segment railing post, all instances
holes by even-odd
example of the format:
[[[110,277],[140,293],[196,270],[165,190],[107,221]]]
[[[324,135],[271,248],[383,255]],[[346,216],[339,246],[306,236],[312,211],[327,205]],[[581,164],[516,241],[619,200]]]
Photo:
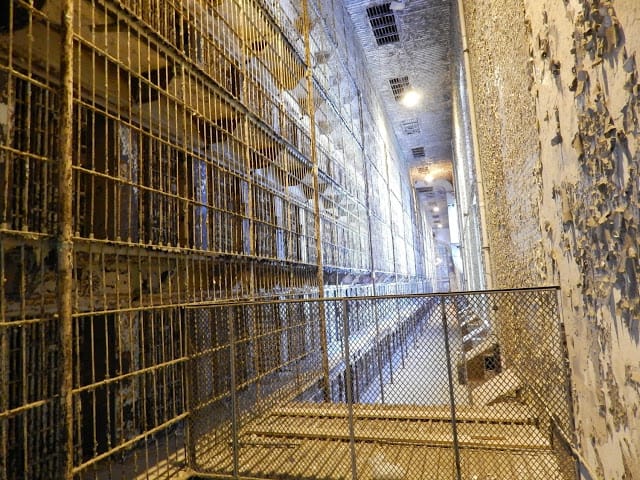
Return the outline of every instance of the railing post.
[[[183,310],[185,317],[185,351],[187,358],[184,375],[186,387],[185,392],[185,399],[187,411],[185,443],[187,467],[192,470],[195,470],[196,460],[195,436],[193,430],[193,408],[195,403],[194,394],[194,382],[199,381],[195,375],[196,365],[196,360],[194,359],[196,348],[194,347],[195,337],[199,331],[195,326],[195,319],[194,310]],[[210,321],[210,310],[208,310],[207,320]],[[195,310],[195,312],[200,312],[200,310]]]
[[[345,340],[344,345],[345,365],[346,397],[348,412],[348,416],[350,443],[352,479],[357,480],[357,470],[355,444],[355,437],[353,411],[353,403],[352,380],[351,370],[350,351],[349,327],[347,311],[346,299],[343,298],[341,302],[342,306],[343,333]]]
[[[400,342],[399,340],[400,345],[401,361],[401,365],[404,370],[405,366],[405,344],[406,340],[405,331],[405,324],[403,320],[404,319],[400,319],[400,326],[399,331],[398,333],[400,337]]]
[[[234,312],[236,307],[230,305],[227,309],[228,325],[230,341],[230,384],[231,390],[230,394],[231,398],[232,437],[233,472],[234,478],[239,478],[239,462],[238,458],[239,454],[238,433],[239,428],[238,421],[237,390],[236,365],[236,346],[235,323]]]
[[[456,479],[461,480],[461,473],[460,456],[457,431],[455,400],[450,346],[448,324],[446,314],[446,296],[440,296],[444,338],[448,379],[450,403],[451,418],[453,442],[454,454],[456,470]]]
[[[359,126],[360,130],[360,139],[363,157],[364,181],[365,194],[364,196],[367,213],[368,228],[370,235],[367,236],[369,240],[368,244],[371,272],[371,282],[373,290],[373,296],[377,295],[376,281],[375,258],[373,243],[373,235],[370,233],[374,231],[374,225],[372,211],[370,206],[369,177],[368,168],[367,145],[365,140],[364,127],[364,118],[361,113]],[[380,387],[380,395],[381,403],[385,405],[384,386],[384,366],[382,360],[381,348],[384,348],[381,344],[379,323],[378,306],[378,300],[373,301],[376,335],[376,348],[377,364]],[[363,102],[362,93],[359,88],[357,91],[359,111],[363,112]]]

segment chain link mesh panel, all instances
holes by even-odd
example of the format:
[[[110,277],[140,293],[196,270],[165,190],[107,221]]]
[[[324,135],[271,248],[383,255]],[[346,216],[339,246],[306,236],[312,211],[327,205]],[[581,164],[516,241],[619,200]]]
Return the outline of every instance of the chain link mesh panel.
[[[225,329],[226,341],[221,351],[232,352],[235,378],[223,396],[229,401],[224,416],[205,411],[206,400],[192,407],[196,472],[260,478],[481,479],[576,479],[576,464],[565,443],[573,441],[573,421],[564,335],[558,315],[557,290],[549,289],[422,296],[346,298],[213,307],[197,311]],[[210,427],[200,428],[213,419],[224,419],[223,432],[213,439]],[[194,374],[209,388],[211,375]],[[194,368],[200,368],[200,353],[195,352]],[[319,342],[325,329],[326,348]]]

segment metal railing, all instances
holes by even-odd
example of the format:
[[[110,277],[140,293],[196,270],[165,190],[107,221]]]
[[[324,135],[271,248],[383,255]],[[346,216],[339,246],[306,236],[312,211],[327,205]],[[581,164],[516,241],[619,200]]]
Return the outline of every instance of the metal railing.
[[[530,478],[567,480],[577,478],[576,463],[569,449],[574,435],[567,357],[555,288],[425,295],[296,300],[199,307],[189,311],[188,331],[189,351],[189,434],[187,445],[190,469],[199,475],[220,478],[364,478],[497,479]],[[323,328],[326,332],[327,344],[319,342]]]

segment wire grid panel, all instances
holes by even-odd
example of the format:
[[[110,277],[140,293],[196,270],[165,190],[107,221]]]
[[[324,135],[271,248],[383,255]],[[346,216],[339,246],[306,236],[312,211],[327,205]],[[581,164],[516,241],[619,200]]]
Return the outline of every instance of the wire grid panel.
[[[9,9],[5,1],[0,14],[0,478],[50,478],[64,466],[65,456],[59,446],[64,437],[64,427],[59,421],[63,414],[62,398],[62,347],[59,334],[61,322],[58,316],[56,302],[57,254],[54,243],[58,225],[56,178],[58,173],[57,114],[60,108],[60,98],[55,80],[35,73],[37,69],[52,68],[52,60],[60,57],[60,46],[42,41],[36,48],[27,52],[19,48],[33,36],[44,38],[55,35],[57,18],[42,14],[39,22],[33,25],[31,16],[25,8]],[[11,28],[16,32],[12,37],[6,34]]]
[[[550,289],[452,295],[444,300],[443,307],[445,314],[452,323],[451,342],[452,361],[457,382],[466,389],[467,399],[456,405],[457,431],[459,442],[459,458],[462,473],[480,478],[492,475],[498,478],[575,478],[575,465],[572,473],[567,474],[571,467],[566,468],[561,446],[551,440],[550,413],[563,412],[564,432],[573,432],[571,418],[567,417],[570,407],[570,394],[563,335],[561,331],[557,307],[557,291]],[[538,358],[548,357],[546,361],[532,367],[531,345],[535,345]]]
[[[237,323],[220,323],[238,334],[237,340],[227,344],[235,349],[236,391],[226,391],[226,415],[205,414],[206,418],[225,418],[224,430],[214,442],[204,430],[196,430],[202,450],[194,450],[196,471],[267,478],[426,478],[441,479],[462,478],[575,480],[575,462],[565,444],[572,436],[566,355],[558,315],[555,289],[423,296],[336,298],[319,301],[296,301],[215,308],[219,319],[231,315]],[[326,332],[326,349],[317,348],[309,358],[313,367],[307,371],[300,362],[287,364],[282,345],[291,341],[306,348],[322,337],[323,327]],[[299,325],[307,335],[296,339],[286,329],[284,312],[311,312],[311,317]],[[530,335],[537,336],[536,351],[530,350]],[[268,328],[260,327],[263,314],[270,318]],[[195,429],[206,422],[199,416],[194,417]],[[294,364],[298,369],[296,375],[286,374]],[[244,328],[254,328],[253,333],[239,333]],[[269,361],[260,360],[268,352]]]
[[[365,472],[385,472],[391,476],[411,472],[408,478],[416,478],[414,451],[397,445],[418,442],[449,447],[451,455],[445,463],[425,454],[422,475],[426,471],[451,479],[457,470],[463,478],[505,478],[574,479],[576,474],[575,461],[568,453],[566,441],[572,439],[571,403],[564,334],[559,321],[556,289],[444,295],[430,298],[424,304],[415,304],[416,298],[404,298],[369,300],[369,309],[358,306],[349,322],[351,329],[370,324],[371,311],[388,320],[395,330],[391,343],[399,345],[400,358],[389,363],[389,379],[375,369],[386,362],[374,354],[376,341],[372,333],[364,334],[374,348],[362,347],[368,343],[352,333],[352,351],[361,352],[352,357],[356,367],[355,402],[372,403],[378,417],[385,420],[376,424],[368,417],[360,418],[354,413],[355,439],[379,438],[381,448],[364,465]],[[372,377],[380,386],[368,391],[362,388]],[[386,404],[400,409],[394,412]],[[393,417],[401,411],[405,417]],[[389,449],[386,442],[396,445]]]

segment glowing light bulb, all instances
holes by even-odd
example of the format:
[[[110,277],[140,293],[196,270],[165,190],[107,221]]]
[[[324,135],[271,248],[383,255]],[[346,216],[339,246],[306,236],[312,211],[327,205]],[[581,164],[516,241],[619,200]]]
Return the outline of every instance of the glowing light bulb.
[[[417,106],[420,101],[422,97],[420,93],[415,90],[411,89],[406,91],[402,96],[400,103],[404,106],[410,108]]]

